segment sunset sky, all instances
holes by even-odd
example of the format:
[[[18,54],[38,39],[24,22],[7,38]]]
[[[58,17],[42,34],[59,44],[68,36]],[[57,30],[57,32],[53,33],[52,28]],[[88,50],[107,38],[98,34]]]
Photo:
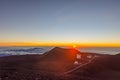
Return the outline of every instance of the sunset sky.
[[[120,0],[0,0],[0,46],[54,46],[72,45],[75,44],[81,46],[119,46],[120,48]]]

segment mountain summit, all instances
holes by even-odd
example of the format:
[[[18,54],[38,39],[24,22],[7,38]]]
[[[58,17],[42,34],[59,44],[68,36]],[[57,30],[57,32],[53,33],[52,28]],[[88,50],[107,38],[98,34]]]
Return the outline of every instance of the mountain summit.
[[[77,51],[79,50],[74,49],[70,48],[72,49],[68,49],[57,47],[54,48],[48,52],[46,52],[44,58],[47,60],[52,60],[59,61],[70,62],[74,62],[76,59],[76,54],[81,52]]]

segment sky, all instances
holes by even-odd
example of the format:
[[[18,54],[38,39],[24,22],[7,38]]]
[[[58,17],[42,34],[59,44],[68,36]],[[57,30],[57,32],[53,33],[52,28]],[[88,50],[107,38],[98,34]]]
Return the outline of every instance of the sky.
[[[26,46],[24,45],[33,46],[42,46],[61,45],[69,45],[74,44],[84,46],[119,46],[120,48],[120,0],[0,0],[0,46]]]

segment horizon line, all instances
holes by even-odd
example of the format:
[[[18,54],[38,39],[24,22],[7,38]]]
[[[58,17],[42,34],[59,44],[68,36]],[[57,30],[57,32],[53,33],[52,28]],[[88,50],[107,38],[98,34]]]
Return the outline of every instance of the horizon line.
[[[42,46],[71,46],[76,45],[78,47],[120,47],[120,43],[59,43],[61,42],[57,43],[48,43],[50,42],[45,43],[41,43],[27,42],[0,42],[0,47],[5,47],[9,46],[7,47],[12,46],[27,46],[25,47],[29,46],[27,47],[32,46],[39,46],[37,47]]]

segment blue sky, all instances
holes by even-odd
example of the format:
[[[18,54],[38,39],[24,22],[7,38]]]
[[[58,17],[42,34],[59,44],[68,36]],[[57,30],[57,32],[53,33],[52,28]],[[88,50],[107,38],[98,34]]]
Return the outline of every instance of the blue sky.
[[[116,43],[114,44],[120,43],[120,0],[0,0],[0,42],[45,42],[49,43],[50,42],[72,43]]]

